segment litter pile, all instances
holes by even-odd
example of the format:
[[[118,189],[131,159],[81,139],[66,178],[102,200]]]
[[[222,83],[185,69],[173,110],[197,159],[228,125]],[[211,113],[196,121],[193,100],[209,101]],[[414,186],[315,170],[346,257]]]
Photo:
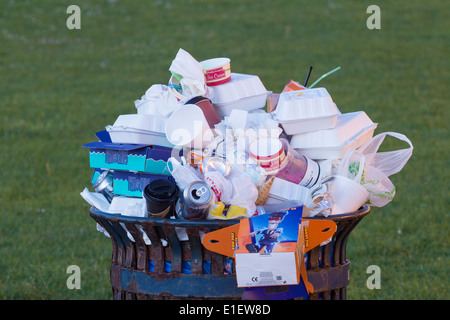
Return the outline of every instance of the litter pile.
[[[187,219],[242,219],[273,212],[287,203],[296,203],[303,206],[303,217],[324,216],[354,212],[364,204],[381,207],[390,202],[395,194],[395,188],[389,177],[402,169],[412,154],[413,146],[406,136],[393,132],[386,132],[373,136],[377,126],[364,111],[341,113],[325,87],[314,87],[322,79],[340,68],[335,69],[319,78],[313,85],[306,87],[312,67],[303,85],[292,79],[280,93],[268,92],[258,76],[231,72],[230,58],[216,58],[199,62],[181,48],[170,66],[170,77],[167,84],[154,84],[135,103],[135,112],[119,115],[115,123],[96,133],[98,140],[84,145],[89,148],[90,167],[94,169],[91,181],[94,193],[86,188],[81,194],[88,203],[105,212],[144,217]],[[386,135],[408,142],[409,148],[387,152],[377,152]]]

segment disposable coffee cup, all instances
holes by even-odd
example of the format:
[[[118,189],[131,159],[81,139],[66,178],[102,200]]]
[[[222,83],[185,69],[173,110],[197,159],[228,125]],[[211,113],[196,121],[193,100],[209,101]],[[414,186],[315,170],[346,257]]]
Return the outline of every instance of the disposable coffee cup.
[[[207,121],[210,128],[214,129],[215,125],[221,122],[221,120],[210,99],[207,98],[202,96],[198,96],[192,98],[185,103],[186,104],[194,104],[198,106],[202,111]]]
[[[202,149],[208,146],[214,139],[214,134],[209,125],[201,108],[194,104],[187,104],[174,111],[167,121],[166,126],[166,138],[173,144],[177,146],[186,147],[197,149]]]
[[[369,199],[369,195],[367,191],[364,187],[357,183],[343,176],[335,175],[327,178],[324,182],[328,187],[328,192],[334,202],[332,209],[331,214],[338,214],[355,212]]]
[[[179,196],[179,189],[177,185],[170,180],[166,179],[157,179],[152,181],[146,186],[144,190],[143,195],[146,201],[147,212],[150,217],[161,218],[166,218],[172,216],[174,213],[174,206]]]

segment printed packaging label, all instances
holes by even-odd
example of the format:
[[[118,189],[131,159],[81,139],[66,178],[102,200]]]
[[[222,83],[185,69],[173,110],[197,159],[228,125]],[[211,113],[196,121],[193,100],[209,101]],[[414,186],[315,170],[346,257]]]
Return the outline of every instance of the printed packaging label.
[[[300,264],[303,260],[303,234],[300,226],[303,207],[296,207],[272,213],[254,217],[241,221],[238,236],[238,247],[235,253],[236,265],[236,275],[238,287],[244,287],[298,284],[300,280]]]
[[[303,179],[302,180],[299,184],[301,186],[305,186],[303,187],[309,188],[313,187],[317,182],[320,175],[320,167],[318,163],[305,156],[307,160],[307,169]]]

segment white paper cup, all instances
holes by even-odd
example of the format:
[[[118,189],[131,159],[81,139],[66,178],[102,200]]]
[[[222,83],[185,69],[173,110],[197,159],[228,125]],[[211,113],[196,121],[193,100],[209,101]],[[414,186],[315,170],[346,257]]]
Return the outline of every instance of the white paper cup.
[[[231,80],[231,76],[230,59],[228,58],[222,57],[220,58],[215,58],[207,60],[201,61],[200,63],[202,66],[205,79],[205,83],[209,86],[214,86],[226,83]]]
[[[332,198],[334,203],[331,214],[338,214],[355,212],[369,199],[369,195],[367,191],[364,187],[357,183],[343,176],[334,175],[326,179],[326,183],[328,187],[328,192]]]
[[[193,104],[187,104],[173,112],[167,121],[166,126],[166,137],[173,145],[184,147],[189,147],[197,149],[203,149],[214,140],[214,133],[210,128],[201,108]]]
[[[280,168],[282,164],[286,157],[281,141],[279,139],[269,138],[265,138],[254,141],[249,147],[250,155],[268,174],[272,174],[277,172]]]

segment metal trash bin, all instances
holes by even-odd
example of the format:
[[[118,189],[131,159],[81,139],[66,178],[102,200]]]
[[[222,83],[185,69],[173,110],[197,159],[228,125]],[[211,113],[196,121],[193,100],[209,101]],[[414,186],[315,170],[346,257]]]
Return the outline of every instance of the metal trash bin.
[[[155,299],[171,300],[176,299],[203,300],[207,299],[232,300],[240,299],[245,289],[237,287],[234,267],[230,273],[224,271],[224,263],[231,258],[207,250],[201,243],[201,232],[206,233],[238,223],[238,220],[223,221],[219,220],[207,220],[195,221],[175,219],[140,218],[102,212],[92,206],[90,216],[109,233],[112,241],[112,253],[110,275],[113,296],[114,300]],[[308,299],[331,300],[346,300],[346,287],[349,282],[349,261],[346,256],[347,240],[351,232],[361,219],[370,212],[370,206],[364,205],[356,212],[325,217],[313,217],[308,219],[326,219],[336,221],[337,229],[330,242],[325,245],[314,248],[306,254],[308,280],[314,285],[314,293],[309,295]],[[180,242],[176,228],[183,228],[187,235],[188,240]],[[152,244],[146,244],[142,231],[146,234]],[[187,262],[191,269],[185,272],[184,266]],[[130,240],[127,231],[134,240]],[[205,264],[210,267],[205,269]]]

